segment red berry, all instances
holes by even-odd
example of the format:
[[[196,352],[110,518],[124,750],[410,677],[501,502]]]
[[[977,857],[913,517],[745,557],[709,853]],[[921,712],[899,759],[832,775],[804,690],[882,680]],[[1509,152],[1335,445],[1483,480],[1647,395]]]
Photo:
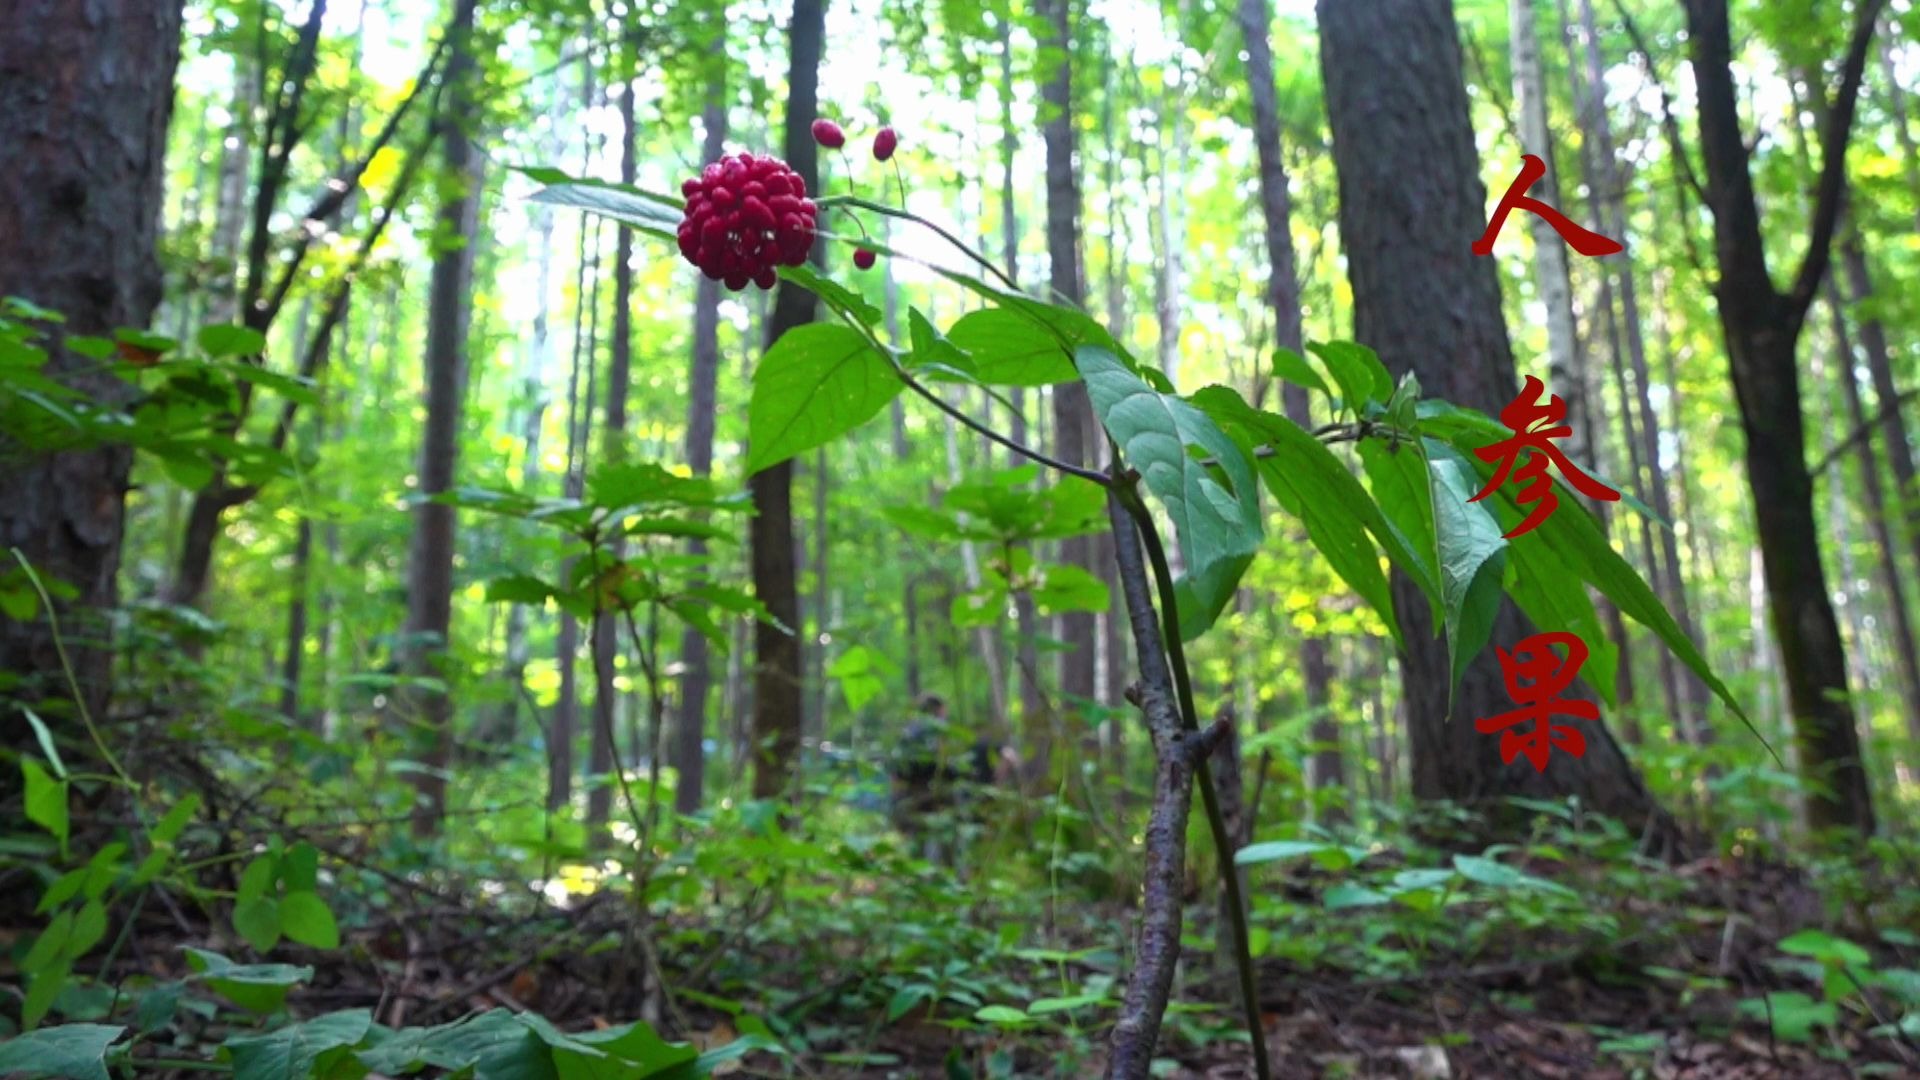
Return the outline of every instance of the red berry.
[[[845,136],[841,128],[834,122],[824,119],[818,119],[812,123],[811,130],[814,138],[820,145],[832,149],[837,149],[843,147],[845,140]]]
[[[750,283],[767,290],[775,286],[777,266],[804,264],[813,244],[818,212],[812,200],[804,197],[805,186],[801,176],[772,156],[729,155],[705,167],[700,176],[685,181],[681,188],[687,199],[684,218],[676,233],[681,254],[710,279],[724,282],[731,290],[740,291]]]
[[[876,135],[873,142],[873,155],[876,160],[883,162],[889,160],[895,151],[898,142],[897,135],[893,128],[888,126],[882,128]]]
[[[874,251],[863,248],[857,248],[852,259],[856,267],[861,270],[871,269],[875,265],[877,256]]]

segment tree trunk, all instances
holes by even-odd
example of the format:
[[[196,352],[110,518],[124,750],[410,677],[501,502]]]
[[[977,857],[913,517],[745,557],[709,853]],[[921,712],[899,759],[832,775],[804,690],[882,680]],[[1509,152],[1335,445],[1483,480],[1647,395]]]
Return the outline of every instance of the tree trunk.
[[[697,812],[703,801],[705,760],[704,751],[707,700],[712,682],[710,645],[704,635],[689,627],[682,636],[679,708],[672,736],[672,764],[676,771],[675,810],[686,815]],[[701,276],[696,284],[692,366],[688,390],[686,454],[693,475],[704,478],[711,474],[716,417],[720,283]],[[724,68],[716,67],[703,117],[705,133],[700,163],[713,162],[723,155],[727,130],[726,87]],[[694,537],[688,540],[688,552],[706,570],[707,547],[704,538]]]
[[[1450,0],[1320,0],[1321,55],[1339,184],[1340,228],[1354,294],[1356,338],[1375,349],[1391,374],[1415,371],[1425,392],[1492,413],[1507,405],[1517,391],[1494,262],[1470,251],[1485,225],[1486,191],[1481,181],[1461,69],[1461,57]],[[1470,720],[1512,708],[1493,649],[1485,649],[1468,665],[1449,710],[1449,667],[1444,642],[1435,637],[1426,598],[1412,581],[1396,571],[1392,589],[1406,648],[1402,658],[1415,798],[1472,800],[1518,794],[1551,797],[1579,794],[1586,806],[1636,824],[1664,817],[1602,723],[1589,726],[1588,752],[1581,759],[1559,754],[1542,774],[1523,761],[1502,764],[1496,740],[1476,733]],[[1502,601],[1490,642],[1508,647],[1533,631],[1510,601]]]
[[[595,685],[592,728],[589,739],[587,822],[591,825],[605,824],[610,815],[614,787],[606,775],[618,767],[615,740],[619,695],[614,680],[622,615],[615,610],[595,615],[590,631]],[[627,404],[631,386],[632,350],[633,233],[626,225],[617,225],[613,277],[613,314],[610,335],[610,359],[599,462],[604,465],[624,459],[626,452]],[[621,80],[618,107],[621,124],[620,176],[622,182],[631,185],[637,176],[635,140],[634,81],[629,78]],[[613,558],[624,558],[624,546],[615,546]]]
[[[1046,154],[1047,234],[1051,288],[1057,300],[1076,307],[1082,304],[1084,293],[1078,248],[1080,197],[1075,169],[1070,55],[1072,39],[1070,14],[1071,0],[1040,0],[1035,9],[1050,31],[1042,55],[1052,65],[1041,73],[1042,131]],[[1060,659],[1060,688],[1063,706],[1082,717],[1076,724],[1086,748],[1087,726],[1081,709],[1096,696],[1096,616],[1090,612],[1069,612],[1059,616],[1060,636],[1066,647]],[[1068,464],[1086,465],[1095,455],[1090,451],[1101,436],[1084,382],[1076,380],[1053,387],[1054,457]],[[1061,545],[1061,561],[1095,573],[1092,538],[1083,536],[1065,539]]]
[[[0,42],[0,146],[7,146],[8,166],[0,171],[0,296],[17,296],[66,315],[65,334],[111,335],[118,326],[147,326],[162,291],[154,244],[161,210],[166,138],[180,38],[181,0],[91,0],[85,2],[16,5]],[[0,532],[0,575],[17,578],[14,548],[43,579],[70,584],[78,594],[55,607],[80,701],[73,702],[52,624],[43,614],[30,620],[0,619],[0,672],[20,678],[5,693],[23,702],[45,701],[37,711],[62,738],[79,730],[75,706],[99,719],[110,700],[113,652],[108,614],[115,604],[131,450],[119,446],[30,456],[0,432]],[[47,373],[110,407],[126,403],[131,387],[64,347],[58,332],[47,343]],[[30,727],[17,716],[8,716],[6,746],[31,747]],[[92,751],[67,746],[70,769],[101,771]],[[19,768],[0,769],[0,806],[19,790]]]
[[[754,627],[755,659],[751,737],[754,767],[752,792],[756,798],[772,798],[787,790],[801,738],[802,693],[800,643],[793,631],[759,621]],[[749,527],[754,592],[772,618],[785,627],[800,628],[794,553],[791,460],[757,471],[748,481],[755,509]],[[817,148],[810,130],[817,113],[819,65],[824,43],[824,0],[794,0],[789,31],[789,88],[783,147],[788,165],[804,179],[808,192],[818,191]],[[812,293],[784,280],[779,286],[765,341],[769,347],[788,331],[813,321],[817,304]],[[816,241],[813,256],[817,264],[823,260],[824,241]]]
[[[1645,462],[1647,490],[1655,514],[1665,521],[1674,522],[1669,480],[1659,458],[1660,424],[1651,404],[1649,368],[1632,262],[1617,259],[1621,322],[1628,360],[1634,375],[1633,398],[1628,398],[1623,380],[1620,386],[1622,415],[1632,451]],[[1603,65],[1591,0],[1578,0],[1585,73],[1580,127],[1593,141],[1589,187],[1597,206],[1602,232],[1624,243],[1628,232],[1625,195],[1626,180],[1620,172],[1605,107]],[[1659,556],[1648,555],[1648,575],[1686,637],[1699,643],[1674,529],[1654,527],[1644,520],[1638,523],[1645,546],[1657,535]],[[1706,714],[1710,696],[1704,682],[1684,669],[1662,648],[1659,661],[1671,711],[1677,714],[1682,732],[1698,746],[1712,741]],[[1613,357],[1617,369],[1621,356]]]
[[[452,488],[455,475],[467,370],[467,341],[480,194],[478,162],[468,127],[474,120],[472,81],[475,66],[471,50],[475,0],[457,0],[446,72],[450,101],[436,122],[448,173],[453,179],[439,211],[438,226],[450,239],[434,255],[429,297],[428,336],[425,360],[426,418],[417,468],[419,496],[409,554],[407,644],[409,675],[442,679],[440,689],[415,687],[409,695],[424,741],[420,770],[414,774],[417,797],[412,826],[417,836],[437,833],[443,817],[452,744],[452,671],[445,663],[449,650],[455,544],[454,507],[426,500]]]
[[[1877,316],[1859,318],[1860,339],[1877,397],[1888,461],[1893,472],[1895,500],[1889,506],[1904,508],[1904,513],[1890,509],[1899,528],[1904,528],[1906,543],[1914,558],[1916,567],[1920,567],[1920,486],[1915,482],[1916,471],[1906,422],[1893,375],[1892,353],[1884,326]],[[1859,305],[1871,300],[1876,292],[1858,228],[1849,228],[1841,238],[1840,259],[1849,304]]]
[[[1246,53],[1259,173],[1259,191],[1269,272],[1265,297],[1274,318],[1274,343],[1297,353],[1304,346],[1299,285],[1291,237],[1291,196],[1283,152],[1269,33],[1270,15],[1266,0],[1239,0],[1237,15]],[[1345,769],[1339,747],[1339,725],[1329,710],[1330,669],[1324,637],[1302,637],[1299,652],[1308,710],[1312,713],[1311,740],[1317,746],[1311,758],[1311,783],[1316,790],[1345,788]],[[1311,428],[1307,390],[1288,383],[1282,389],[1283,407],[1290,421]],[[1344,819],[1344,811],[1334,811],[1333,818]],[[1256,373],[1255,386],[1264,380]]]
[[[1731,43],[1726,0],[1685,0],[1707,193],[1713,216],[1719,278],[1715,291],[1746,443],[1745,456],[1774,627],[1779,644],[1803,775],[1810,781],[1807,810],[1812,827],[1847,826],[1866,834],[1875,830],[1874,812],[1850,701],[1845,654],[1822,565],[1811,479],[1805,460],[1796,345],[1815,286],[1825,269],[1844,168],[1845,137],[1850,128],[1867,39],[1858,33],[1823,149],[1821,190],[1814,213],[1814,237],[1790,293],[1777,291],[1769,273],[1731,71]],[[1860,11],[1868,28],[1879,3],[1869,0]]]

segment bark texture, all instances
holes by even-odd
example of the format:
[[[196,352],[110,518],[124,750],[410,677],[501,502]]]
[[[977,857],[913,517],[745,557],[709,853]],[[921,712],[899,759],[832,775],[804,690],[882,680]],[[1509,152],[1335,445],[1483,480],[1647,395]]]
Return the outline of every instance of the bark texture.
[[[796,576],[792,503],[792,464],[790,460],[756,472],[748,481],[755,509],[750,526],[751,569],[755,593],[778,626],[766,621],[756,623],[751,737],[754,766],[752,790],[756,798],[771,798],[786,790],[800,745],[803,696],[799,640],[788,627],[801,627]],[[789,31],[789,92],[784,133],[784,158],[804,178],[809,192],[818,191],[818,157],[810,126],[817,114],[819,65],[824,41],[823,0],[794,0]],[[817,307],[813,294],[785,280],[779,285],[766,337],[769,347],[789,330],[812,321]],[[820,260],[822,247],[817,241],[813,258]]]
[[[1494,262],[1470,251],[1485,226],[1487,206],[1461,72],[1461,57],[1450,0],[1320,0],[1321,55],[1339,184],[1340,229],[1355,299],[1355,336],[1375,349],[1391,374],[1415,371],[1425,392],[1493,414],[1513,399],[1517,388]],[[1552,797],[1578,793],[1587,806],[1636,824],[1662,815],[1602,723],[1582,724],[1590,739],[1585,757],[1555,756],[1543,774],[1523,760],[1502,764],[1497,740],[1476,733],[1472,720],[1512,709],[1494,652],[1488,647],[1468,665],[1448,712],[1448,663],[1444,641],[1435,637],[1427,601],[1413,581],[1395,572],[1392,593],[1407,649],[1401,654],[1414,796],[1468,801],[1517,794]],[[1490,643],[1509,647],[1535,630],[1510,603],[1503,600]],[[1558,512],[1584,512],[1568,504]]]
[[[1807,466],[1796,345],[1820,279],[1825,275],[1844,182],[1844,153],[1872,27],[1882,0],[1861,4],[1839,92],[1823,126],[1822,163],[1807,254],[1787,292],[1777,289],[1770,275],[1731,68],[1731,37],[1726,0],[1685,0],[1707,196],[1713,216],[1717,268],[1716,299],[1745,437],[1745,464],[1753,499],[1773,632],[1778,641],[1801,770],[1812,784],[1806,807],[1809,824],[1874,831],[1875,816],[1849,696],[1846,657],[1822,564],[1811,477]]]
[[[162,292],[155,247],[181,20],[181,0],[72,0],[12,5],[0,41],[0,143],[8,164],[0,172],[0,296],[18,296],[67,316],[64,333],[107,335],[120,326],[147,326]],[[100,718],[111,694],[112,644],[106,615],[115,605],[131,451],[116,447],[36,454],[0,432],[0,575],[20,572],[10,549],[17,549],[41,576],[70,584],[78,595],[58,605],[59,627],[82,699],[74,703],[46,612],[31,620],[0,619],[0,694],[30,703],[63,737],[78,730],[76,703]],[[48,344],[48,373],[110,407],[125,402],[128,386],[60,345],[57,333]],[[9,709],[0,707],[7,745],[25,748],[34,742],[28,725]],[[0,807],[19,789],[19,768],[8,767],[0,779]],[[69,768],[92,772],[93,751],[70,744]]]

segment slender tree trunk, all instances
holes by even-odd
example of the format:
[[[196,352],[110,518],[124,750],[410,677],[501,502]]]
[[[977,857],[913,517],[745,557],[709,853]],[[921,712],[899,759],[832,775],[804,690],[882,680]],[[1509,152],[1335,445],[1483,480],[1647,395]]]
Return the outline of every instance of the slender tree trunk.
[[[473,242],[476,237],[480,202],[478,159],[468,127],[474,122],[472,38],[475,0],[457,0],[446,75],[450,89],[448,105],[436,121],[447,172],[454,180],[441,206],[438,225],[453,240],[435,254],[430,286],[426,358],[426,421],[417,468],[421,501],[414,510],[415,524],[409,555],[407,630],[410,674],[442,680],[439,689],[413,688],[414,718],[424,729],[423,769],[414,774],[417,799],[413,823],[416,835],[437,833],[446,807],[447,768],[451,765],[453,671],[446,665],[450,640],[455,544],[454,507],[426,500],[453,487],[467,372],[467,337],[473,281]]]
[[[1451,3],[1446,0],[1320,0],[1321,55],[1339,184],[1340,229],[1354,295],[1356,338],[1375,349],[1391,374],[1414,370],[1426,392],[1494,413],[1516,396],[1516,382],[1493,259],[1473,256],[1470,245],[1485,228],[1486,193],[1479,172]],[[1664,818],[1602,723],[1591,725],[1585,757],[1556,756],[1543,774],[1524,761],[1501,763],[1496,740],[1477,734],[1469,720],[1512,708],[1493,649],[1485,649],[1469,664],[1448,710],[1450,676],[1445,644],[1435,638],[1426,598],[1410,580],[1396,572],[1392,586],[1406,647],[1402,657],[1415,797],[1470,800],[1514,794],[1552,797],[1578,793],[1587,806],[1634,824]],[[1492,644],[1511,645],[1532,633],[1532,626],[1505,600],[1492,626]]]
[[[1789,294],[1777,291],[1770,276],[1731,71],[1732,48],[1726,0],[1685,0],[1708,199],[1713,212],[1719,280],[1715,291],[1746,442],[1745,456],[1767,586],[1804,774],[1809,781],[1808,820],[1813,827],[1845,826],[1871,834],[1875,816],[1850,702],[1845,654],[1822,565],[1811,481],[1805,459],[1796,346],[1813,291],[1825,268],[1843,168],[1845,137],[1850,128],[1864,52],[1849,54],[1840,103],[1827,128],[1839,138],[1826,140],[1812,244]],[[1860,10],[1868,27],[1880,4],[1869,0]],[[1862,51],[1867,39],[1855,35]]]
[[[762,622],[755,624],[755,661],[751,734],[754,758],[753,793],[756,798],[773,798],[788,789],[801,739],[802,693],[800,643],[791,631]],[[795,565],[792,502],[792,462],[788,461],[761,470],[748,479],[755,510],[749,529],[754,592],[772,618],[787,627],[800,627]],[[789,28],[788,98],[784,134],[784,158],[812,191],[818,188],[817,148],[809,129],[817,113],[819,65],[824,41],[824,0],[794,0]],[[813,320],[816,308],[814,295],[788,281],[780,283],[765,340],[769,347],[788,331]],[[814,260],[822,259],[824,241],[816,241]]]
[[[1636,283],[1631,262],[1623,258],[1616,260],[1626,355],[1634,374],[1634,398],[1626,399],[1623,384],[1621,410],[1631,438],[1638,436],[1640,457],[1644,460],[1651,506],[1662,521],[1674,521],[1668,478],[1659,457],[1659,422],[1651,404],[1649,371]],[[1625,207],[1626,180],[1620,174],[1604,103],[1602,61],[1591,0],[1578,0],[1584,47],[1586,86],[1582,108],[1582,130],[1593,137],[1593,174],[1588,178],[1600,211],[1604,233],[1625,243],[1628,230]],[[1649,563],[1649,574],[1668,609],[1687,638],[1700,642],[1679,556],[1677,536],[1672,528],[1655,529],[1643,520],[1640,524],[1644,535],[1658,535],[1659,560]],[[1685,707],[1674,710],[1688,739],[1700,746],[1713,740],[1707,719],[1708,693],[1704,683],[1690,672],[1681,670],[1668,652],[1661,649],[1662,680],[1677,685]]]
[[[832,485],[827,447],[816,450],[811,471],[813,537],[809,554],[813,588],[812,607],[813,632],[807,639],[809,646],[804,653],[806,679],[809,695],[804,722],[803,737],[815,740],[821,738],[825,729],[828,694],[828,687],[825,673],[827,648],[822,642],[829,639],[831,615],[830,588],[831,566],[831,544],[829,510],[829,497]]]
[[[1881,411],[1883,440],[1894,479],[1894,499],[1889,505],[1897,530],[1903,527],[1908,551],[1913,555],[1915,567],[1920,567],[1920,493],[1906,420],[1894,379],[1892,355],[1884,325],[1879,318],[1864,314],[1858,320],[1860,340]],[[1854,305],[1864,305],[1875,297],[1875,288],[1858,227],[1848,227],[1840,242],[1840,267],[1846,283],[1847,301]]]
[[[1861,490],[1866,506],[1868,524],[1875,542],[1887,610],[1893,625],[1893,649],[1898,667],[1907,728],[1911,738],[1920,744],[1920,659],[1896,552],[1892,528],[1881,481],[1880,466],[1870,439],[1857,439],[1853,452],[1861,475]],[[1849,423],[1852,429],[1864,429],[1868,421],[1854,370],[1854,355],[1839,296],[1830,279],[1825,290],[1834,330],[1836,378],[1843,393]],[[1835,492],[1842,488],[1837,473],[1828,481]]]
[[[596,683],[588,767],[591,779],[588,793],[587,820],[590,825],[604,824],[609,818],[614,788],[606,775],[619,766],[615,745],[616,717],[620,703],[615,680],[620,621],[619,613],[611,611],[597,614],[591,626],[591,645]],[[613,315],[610,336],[610,361],[599,462],[609,465],[626,457],[627,410],[631,384],[632,353],[633,233],[627,226],[617,226],[613,272]],[[621,123],[620,175],[622,182],[631,185],[637,176],[633,78],[621,80],[618,107]],[[615,546],[613,558],[624,558],[624,548]]]
[[[699,811],[704,793],[706,709],[712,681],[710,646],[705,636],[689,627],[682,635],[679,708],[672,736],[672,763],[677,773],[675,810],[686,815]],[[695,476],[704,477],[711,475],[716,418],[717,380],[720,360],[719,333],[720,284],[701,275],[696,285],[691,376],[689,380],[686,446],[688,465]],[[727,132],[726,69],[717,62],[703,116],[704,135],[701,163],[713,162],[723,155]],[[706,570],[707,546],[704,538],[694,537],[688,540],[688,555],[700,560],[703,574]]]
[[[1075,169],[1070,50],[1072,41],[1071,0],[1040,0],[1035,8],[1048,30],[1041,75],[1042,131],[1046,152],[1047,232],[1051,290],[1061,302],[1079,307],[1084,297],[1079,252],[1080,195]],[[1088,612],[1070,612],[1059,616],[1060,636],[1067,647],[1060,660],[1060,689],[1065,707],[1076,710],[1083,747],[1092,753],[1096,747],[1087,746],[1087,726],[1080,708],[1096,696],[1096,616]],[[1053,387],[1054,456],[1067,464],[1084,465],[1095,458],[1093,447],[1102,434],[1093,416],[1086,385],[1078,379]],[[1092,539],[1084,536],[1065,539],[1061,546],[1061,561],[1094,572]]]
[[[1238,0],[1237,15],[1246,53],[1259,173],[1259,190],[1269,275],[1265,295],[1274,319],[1274,343],[1298,353],[1303,345],[1299,282],[1291,237],[1291,197],[1283,150],[1269,34],[1270,16],[1266,0]],[[1339,747],[1339,725],[1329,709],[1330,666],[1324,637],[1302,637],[1299,650],[1307,707],[1314,717],[1310,737],[1316,748],[1311,758],[1311,783],[1315,789],[1345,789],[1345,767]],[[1306,389],[1288,383],[1282,389],[1283,406],[1288,418],[1304,427],[1312,426]],[[1331,818],[1344,821],[1344,808],[1330,811]],[[1256,374],[1255,385],[1265,381]]]

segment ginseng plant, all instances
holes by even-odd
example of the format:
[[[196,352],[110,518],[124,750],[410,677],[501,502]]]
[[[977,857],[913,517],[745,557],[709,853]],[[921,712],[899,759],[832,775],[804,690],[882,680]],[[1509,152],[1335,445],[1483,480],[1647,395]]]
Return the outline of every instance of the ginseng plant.
[[[677,246],[685,259],[729,288],[804,290],[817,298],[834,320],[797,327],[771,343],[755,367],[748,419],[748,474],[826,444],[872,419],[904,390],[978,434],[1058,474],[1055,484],[1095,484],[1106,501],[1117,571],[1141,670],[1131,696],[1142,712],[1157,757],[1135,967],[1110,1038],[1108,1077],[1147,1077],[1179,955],[1182,882],[1191,787],[1197,784],[1219,861],[1236,956],[1238,990],[1258,1077],[1270,1076],[1247,933],[1246,903],[1208,759],[1229,721],[1201,726],[1184,647],[1215,624],[1264,539],[1261,485],[1400,642],[1383,560],[1405,572],[1423,590],[1445,632],[1454,679],[1487,642],[1502,591],[1535,623],[1575,632],[1593,644],[1594,685],[1608,696],[1618,658],[1594,611],[1589,585],[1654,632],[1738,714],[1740,709],[1644,581],[1610,546],[1598,521],[1570,496],[1528,542],[1553,559],[1554,574],[1525,573],[1501,536],[1524,517],[1509,487],[1470,503],[1491,470],[1472,451],[1511,433],[1485,414],[1421,396],[1411,375],[1396,385],[1372,351],[1350,342],[1313,343],[1308,358],[1284,349],[1275,354],[1273,375],[1323,394],[1339,419],[1310,431],[1218,384],[1183,396],[1163,372],[1137,360],[1086,312],[1028,295],[987,259],[938,224],[903,208],[849,194],[810,197],[802,178],[778,159],[748,153],[724,156],[684,183],[678,197],[537,168],[522,170],[545,186],[534,199],[600,214]],[[1110,446],[1109,466],[1101,471],[1059,460],[1018,442],[945,400],[929,383],[950,382],[984,387],[1061,385],[1082,382]],[[851,246],[855,270],[869,269],[880,256],[912,260],[979,299],[981,305],[943,329],[917,309],[908,309],[908,342],[885,341],[881,311],[824,269],[829,244]],[[866,223],[884,216],[928,231],[954,251],[954,265],[904,254],[875,239]],[[818,120],[811,129],[819,145],[838,150],[846,137],[832,121]],[[872,142],[876,160],[890,160],[899,140],[887,127]],[[1354,442],[1366,483],[1328,447]],[[1171,573],[1162,523],[1170,523],[1184,573]]]

